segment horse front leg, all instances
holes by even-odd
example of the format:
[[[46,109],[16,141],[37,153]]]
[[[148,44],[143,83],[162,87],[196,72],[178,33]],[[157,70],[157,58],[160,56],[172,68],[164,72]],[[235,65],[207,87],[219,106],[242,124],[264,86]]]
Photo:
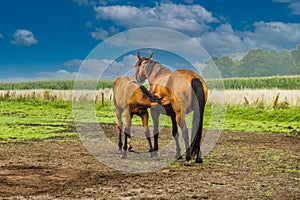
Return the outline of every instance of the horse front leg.
[[[154,125],[153,129],[154,143],[154,147],[153,151],[152,156],[157,157],[157,153],[159,148],[158,145],[159,128],[159,117],[160,113],[154,108],[151,108],[150,111],[151,111],[151,115],[153,122],[153,127]]]

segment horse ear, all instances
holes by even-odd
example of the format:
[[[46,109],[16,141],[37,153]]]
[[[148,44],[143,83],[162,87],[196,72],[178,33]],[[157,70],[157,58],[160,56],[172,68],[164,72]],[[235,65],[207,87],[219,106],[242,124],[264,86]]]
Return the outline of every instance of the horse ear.
[[[140,61],[141,57],[140,52],[138,52],[137,55],[137,56]]]
[[[148,57],[150,59],[151,59],[154,53],[153,51]]]

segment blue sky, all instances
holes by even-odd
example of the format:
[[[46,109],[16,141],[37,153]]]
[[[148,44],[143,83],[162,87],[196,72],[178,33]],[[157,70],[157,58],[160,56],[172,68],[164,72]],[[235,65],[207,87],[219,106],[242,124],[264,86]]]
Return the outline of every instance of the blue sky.
[[[135,0],[128,1],[110,0],[45,0],[41,1],[31,0],[2,0],[0,8],[0,81],[23,81],[57,79],[74,79],[81,63],[90,52],[94,48],[105,39],[121,32],[136,28],[149,27],[160,27],[175,30],[185,34],[201,44],[210,55],[214,54],[220,56],[246,52],[254,48],[260,48],[278,50],[295,48],[300,41],[300,0],[245,0],[241,1],[231,0],[178,0],[146,1],[142,2]],[[136,59],[135,55],[127,55],[127,57],[114,62],[115,67],[133,65]],[[110,62],[109,60],[98,60],[90,63],[103,66]],[[158,53],[156,59],[160,61],[167,55]],[[86,79],[93,79],[93,73],[86,72]]]

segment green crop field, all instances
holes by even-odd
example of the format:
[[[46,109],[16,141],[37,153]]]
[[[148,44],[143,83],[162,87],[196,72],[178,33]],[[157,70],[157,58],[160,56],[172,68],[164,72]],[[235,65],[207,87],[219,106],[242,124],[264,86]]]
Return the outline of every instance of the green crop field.
[[[74,87],[75,81],[73,80],[55,80],[51,81],[41,81],[31,82],[11,83],[1,83],[0,81],[0,90],[20,90],[39,89],[60,90],[72,90]],[[77,81],[76,84],[76,89],[93,89],[108,88],[112,88],[113,86],[113,81]]]
[[[222,87],[222,81],[225,89],[269,89],[273,88],[282,89],[300,89],[300,76],[283,76],[281,77],[271,77],[249,78],[229,78],[221,80],[208,80],[207,83],[210,88],[220,88],[221,85]]]
[[[210,88],[215,88],[219,89],[219,88],[230,89],[268,89],[272,88],[285,89],[300,89],[300,76],[285,76],[279,77],[274,76],[274,77],[247,78],[228,78],[220,80],[206,80],[207,84]],[[45,81],[35,82],[13,83],[0,83],[0,90],[15,90],[40,89],[63,90],[73,90],[75,81],[66,80],[64,81]],[[76,84],[76,89],[89,89],[112,88],[113,86],[113,81],[106,80],[108,81],[100,80],[102,81],[78,81]]]

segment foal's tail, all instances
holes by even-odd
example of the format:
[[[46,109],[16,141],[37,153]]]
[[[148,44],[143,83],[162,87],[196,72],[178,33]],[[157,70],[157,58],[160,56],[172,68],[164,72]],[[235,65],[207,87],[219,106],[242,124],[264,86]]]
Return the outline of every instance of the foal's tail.
[[[200,150],[200,146],[202,134],[203,123],[203,119],[205,103],[205,95],[203,86],[201,82],[198,78],[193,78],[192,81],[192,86],[196,99],[193,100],[194,108],[198,108],[198,110],[194,110],[193,122],[193,126],[192,131],[193,131],[192,136],[192,142],[190,147],[190,151],[192,156],[198,156],[195,154],[198,154]]]

